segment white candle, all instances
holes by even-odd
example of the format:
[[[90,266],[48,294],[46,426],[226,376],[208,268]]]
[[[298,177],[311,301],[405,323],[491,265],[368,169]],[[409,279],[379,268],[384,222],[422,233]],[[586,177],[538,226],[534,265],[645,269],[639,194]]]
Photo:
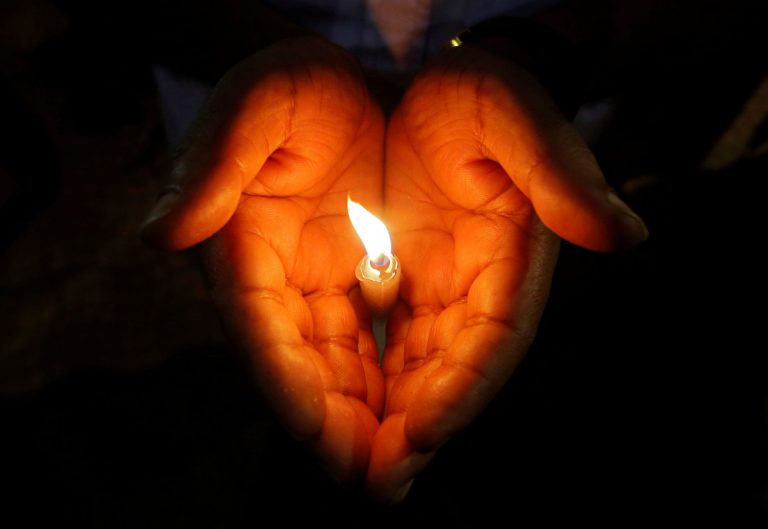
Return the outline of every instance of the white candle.
[[[348,215],[366,250],[366,254],[356,266],[355,274],[359,282],[363,297],[371,311],[376,315],[386,314],[394,305],[397,300],[401,276],[400,264],[396,256],[392,253],[390,236],[386,227],[383,222],[358,203],[354,201],[348,195]]]

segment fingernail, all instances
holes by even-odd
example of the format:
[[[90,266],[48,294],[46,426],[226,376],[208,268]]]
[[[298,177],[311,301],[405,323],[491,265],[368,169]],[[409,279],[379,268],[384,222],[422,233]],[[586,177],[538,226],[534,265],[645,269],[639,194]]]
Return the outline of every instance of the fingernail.
[[[619,215],[619,221],[622,226],[627,232],[632,233],[632,239],[638,242],[644,241],[649,237],[649,232],[644,222],[632,209],[612,191],[608,193],[608,200]]]
[[[160,198],[148,215],[142,225],[144,227],[167,215],[172,209],[174,205],[180,198],[180,192],[174,189],[166,191]]]
[[[392,504],[398,504],[402,502],[405,498],[413,485],[414,479],[411,479],[397,491],[393,497]]]

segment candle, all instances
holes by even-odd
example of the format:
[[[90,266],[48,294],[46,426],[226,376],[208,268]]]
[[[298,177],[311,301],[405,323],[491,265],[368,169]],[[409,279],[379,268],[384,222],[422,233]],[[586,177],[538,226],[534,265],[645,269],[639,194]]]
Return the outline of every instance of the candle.
[[[401,276],[400,266],[397,257],[392,253],[390,236],[384,223],[358,203],[354,201],[348,196],[348,213],[350,220],[365,248],[366,254],[356,266],[355,274],[359,282],[363,297],[371,311],[376,315],[386,314],[393,306],[397,300]]]

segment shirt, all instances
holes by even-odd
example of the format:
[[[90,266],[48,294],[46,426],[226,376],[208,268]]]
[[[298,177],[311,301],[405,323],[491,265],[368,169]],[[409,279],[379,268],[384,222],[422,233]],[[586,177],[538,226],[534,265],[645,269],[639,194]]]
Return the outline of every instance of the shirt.
[[[481,21],[502,15],[529,16],[560,3],[558,0],[316,0],[271,0],[270,4],[277,10],[311,30],[320,34],[354,54],[361,62],[364,68],[381,73],[414,73],[431,56],[435,54],[457,33]]]
[[[348,50],[359,59],[364,69],[383,76],[407,81],[429,57],[437,53],[458,32],[483,20],[503,15],[529,16],[558,4],[559,0],[272,0],[267,2],[280,13]],[[210,91],[211,87],[156,64],[154,73],[159,92],[165,126],[170,146],[178,144]]]

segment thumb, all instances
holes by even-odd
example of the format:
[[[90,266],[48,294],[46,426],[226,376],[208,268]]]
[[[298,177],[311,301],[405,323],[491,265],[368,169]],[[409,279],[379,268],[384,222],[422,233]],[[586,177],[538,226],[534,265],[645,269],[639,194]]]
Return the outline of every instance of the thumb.
[[[547,227],[564,239],[591,250],[609,251],[632,247],[646,239],[649,234],[644,223],[615,193],[608,185],[594,157],[575,127],[564,118],[543,87],[525,72],[521,70],[514,73],[514,92],[506,91],[507,97],[498,97],[493,114],[486,117],[487,129],[486,146],[519,188],[529,199],[541,220]]]
[[[624,203],[608,185],[594,157],[574,127],[569,123],[563,122],[547,134],[548,145],[543,149],[544,155],[518,185],[524,185],[527,189],[526,193],[543,223],[554,232],[568,241],[591,250],[610,251],[631,248],[648,238],[648,231],[642,219]]]
[[[293,92],[288,76],[271,76],[267,83],[258,81],[266,74],[263,61],[257,54],[231,70],[217,85],[182,143],[177,155],[170,181],[143,223],[141,236],[148,245],[165,250],[180,250],[202,242],[223,227],[235,212],[244,189],[259,172],[269,156],[281,143],[287,134]]]

